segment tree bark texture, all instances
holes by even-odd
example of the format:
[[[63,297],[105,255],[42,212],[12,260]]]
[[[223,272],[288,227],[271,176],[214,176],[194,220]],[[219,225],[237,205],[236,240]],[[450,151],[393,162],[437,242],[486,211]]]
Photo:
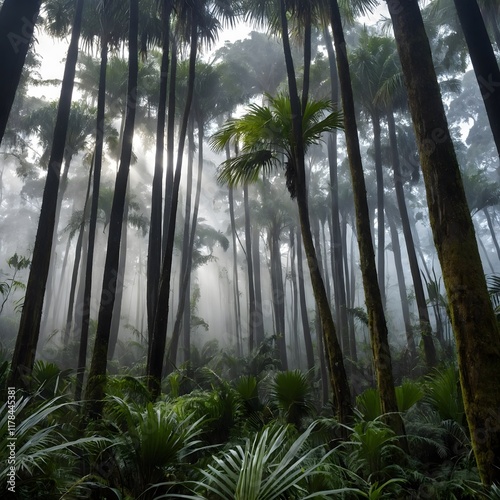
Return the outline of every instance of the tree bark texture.
[[[488,484],[500,481],[500,428],[498,424],[498,414],[500,407],[500,380],[497,373],[500,362],[500,337],[497,321],[489,298],[470,213],[467,204],[459,168],[449,131],[428,41],[417,0],[402,0],[396,3],[388,1],[389,8],[408,93],[409,105],[416,134],[427,197],[431,225],[450,307],[451,320],[457,345],[459,370],[466,416],[469,426],[472,444],[482,482]]]

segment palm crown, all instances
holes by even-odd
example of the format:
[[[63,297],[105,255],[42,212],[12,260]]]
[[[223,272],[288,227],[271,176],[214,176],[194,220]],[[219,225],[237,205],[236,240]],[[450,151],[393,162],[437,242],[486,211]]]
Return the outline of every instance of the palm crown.
[[[267,95],[268,105],[263,106],[251,104],[247,113],[241,117],[229,120],[211,139],[211,145],[217,151],[222,151],[232,140],[242,148],[236,156],[228,159],[221,164],[218,175],[218,181],[232,186],[256,181],[261,171],[267,173],[280,166],[285,158],[287,185],[292,197],[295,197],[295,181],[294,144],[292,133],[292,115],[289,97],[283,93],[275,97]],[[302,119],[302,133],[305,152],[308,147],[321,141],[322,134],[342,127],[342,117],[340,112],[335,110],[330,100],[312,100],[307,103]]]

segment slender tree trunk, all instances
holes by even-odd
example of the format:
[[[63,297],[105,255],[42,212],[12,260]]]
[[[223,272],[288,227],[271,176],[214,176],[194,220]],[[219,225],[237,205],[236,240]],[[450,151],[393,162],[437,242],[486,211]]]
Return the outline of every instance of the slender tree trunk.
[[[289,39],[285,4],[285,0],[280,0],[280,14],[281,26],[292,116],[292,132],[294,144],[293,158],[297,179],[297,202],[303,243],[311,276],[312,285],[321,320],[325,350],[329,359],[330,379],[335,399],[339,421],[345,423],[352,417],[352,402],[341,350],[338,341],[332,314],[319,268],[318,261],[311,232],[307,196],[302,127],[302,115]]]
[[[500,260],[500,248],[495,232],[489,212],[487,207],[486,206],[483,210],[492,239],[493,242],[499,258]]]
[[[77,374],[77,379],[75,393],[75,399],[80,401],[82,394],[83,383],[87,360],[88,336],[90,321],[92,279],[99,199],[100,184],[104,141],[105,113],[106,87],[106,74],[109,48],[106,31],[104,31],[101,40],[101,56],[98,93],[96,125],[96,135],[94,165],[94,171],[92,193],[92,200],[90,212],[89,228],[84,289],[82,305],[82,318],[80,332],[80,344],[78,357]]]
[[[148,351],[147,371],[148,381],[148,387],[152,394],[152,398],[156,399],[160,393],[166,342],[166,333],[168,321],[169,309],[170,286],[174,245],[176,218],[177,214],[179,190],[181,177],[184,148],[190,111],[194,92],[195,68],[198,40],[198,27],[194,19],[192,20],[190,58],[189,63],[188,86],[185,106],[179,136],[179,143],[176,166],[172,188],[172,199],[169,214],[168,232],[163,236],[167,238],[160,280],[158,299],[158,306],[156,312],[152,339]]]
[[[407,342],[407,347],[412,359],[416,359],[416,349],[411,322],[407,292],[405,279],[401,256],[401,251],[398,232],[394,221],[388,215],[388,223],[391,234],[392,247],[398,283],[398,287],[400,296],[401,306]]]
[[[114,356],[115,350],[119,335],[121,319],[121,314],[123,303],[124,281],[125,280],[128,244],[128,221],[130,190],[130,179],[127,186],[127,194],[123,214],[122,232],[121,237],[118,270],[118,274],[116,282],[115,300],[113,309],[109,340],[108,352],[107,356],[109,362]]]
[[[248,324],[249,346],[249,351],[251,354],[256,345],[256,323],[262,318],[257,318],[256,313],[254,275],[252,255],[251,234],[250,213],[248,195],[248,185],[244,185],[244,200],[245,222],[245,240],[247,264],[247,271],[249,302],[248,315],[249,326]]]
[[[72,154],[68,154],[67,149],[64,156],[64,166],[60,181],[59,190],[57,199],[52,246],[51,259],[50,258],[49,270],[45,295],[45,301],[42,315],[41,330],[42,335],[47,332],[48,319],[52,317],[52,326],[54,326],[55,315],[55,311],[53,311],[51,316],[51,308],[54,296],[54,288],[56,272],[57,251],[58,239],[58,229],[62,204],[67,187],[69,169],[71,164]]]
[[[369,321],[369,325],[374,363],[380,395],[382,412],[388,415],[388,420],[397,435],[404,435],[404,428],[402,420],[398,413],[392,370],[392,363],[388,339],[388,333],[378,281],[371,233],[370,222],[365,183],[358,138],[350,73],[344,36],[337,0],[330,0],[331,19],[343,107],[346,142],[352,181],[356,218],[356,224],[364,291]]]
[[[306,355],[307,368],[311,371],[314,367],[314,353],[309,321],[306,300],[304,281],[304,279],[302,249],[302,240],[300,230],[297,228],[297,268],[298,276],[299,294],[301,317]]]
[[[327,223],[326,221],[320,221],[321,227],[320,229],[322,234],[323,258],[323,265],[325,285],[327,296],[331,303],[331,291],[330,280],[329,278],[330,274],[328,266],[328,259],[327,255],[328,253],[328,249],[326,241],[326,229],[325,227]],[[333,269],[332,272],[333,275]]]
[[[347,247],[347,216],[344,216],[342,220],[341,229],[341,240],[343,259],[343,268],[344,272],[346,289],[345,288],[346,298],[346,315],[348,309],[354,308],[355,290],[355,281],[354,246],[351,241],[350,257],[348,254]],[[356,342],[354,316],[352,314],[347,315],[349,338],[348,337],[350,353],[353,362],[357,362],[357,346]],[[351,271],[349,274],[349,257],[351,262]]]
[[[295,229],[292,225],[289,232],[290,258],[290,270],[292,294],[292,323],[291,336],[293,340],[294,351],[294,359],[296,364],[296,368],[300,369],[301,364],[301,360],[298,336],[298,289],[296,265],[295,263],[296,259]]]
[[[234,209],[234,201],[233,188],[230,186],[228,195],[229,199],[229,208],[232,240],[233,256],[233,284],[235,315],[235,329],[236,351],[238,356],[242,356],[241,333],[241,317],[240,296],[239,288],[237,248],[236,241],[236,229]]]
[[[178,295],[179,297],[179,302],[171,340],[168,347],[167,356],[168,363],[166,369],[166,373],[170,375],[177,366],[177,361],[180,338],[183,325],[185,335],[190,329],[190,278],[183,279],[187,272],[191,256],[189,255],[191,214],[191,206],[193,175],[193,167],[195,146],[194,143],[194,118],[191,114],[188,125],[188,151],[185,204],[183,236]],[[187,310],[187,314],[183,313]],[[187,319],[187,326],[185,323]]]
[[[93,176],[92,173],[94,168],[95,162],[93,161],[90,169],[87,189],[80,227],[78,232],[78,236],[76,244],[74,262],[71,280],[68,306],[64,331],[63,336],[63,346],[67,349],[69,341],[72,321],[74,308],[76,287],[80,265],[83,243],[83,239],[86,222],[88,211],[88,205],[92,183]]]
[[[39,335],[44,296],[48,274],[52,247],[52,236],[54,232],[56,207],[60,173],[64,153],[78,53],[78,44],[82,22],[83,0],[78,0],[65,67],[52,144],[39,221],[23,309],[8,381],[8,386],[27,387],[34,363]],[[4,15],[5,3],[0,12]],[[2,80],[11,80],[4,76]],[[10,27],[1,34],[9,31]],[[11,79],[15,78],[14,71]]]
[[[279,356],[282,370],[288,370],[287,350],[285,332],[285,297],[282,272],[281,255],[280,245],[279,241],[280,231],[279,223],[275,220],[269,229],[268,238],[268,242],[270,250],[270,263],[272,290],[272,299],[275,317],[277,342]]]
[[[0,80],[0,144],[2,141],[9,116],[19,83],[29,47],[32,41],[34,29],[37,21],[40,8],[41,0],[5,0],[0,11],[0,66],[2,70],[2,76]]]
[[[336,302],[337,318],[337,323],[343,351],[346,356],[354,357],[349,342],[349,326],[347,316],[346,283],[344,276],[342,246],[340,228],[339,191],[338,168],[337,141],[337,131],[333,131],[330,135],[327,142],[328,152],[328,160],[330,175],[330,189],[332,200],[332,231],[331,235],[332,245],[332,250],[331,254],[334,292]],[[327,50],[330,73],[331,95],[332,102],[337,103],[339,99],[339,90],[336,58],[332,40],[329,30],[326,27],[323,31]]]
[[[500,156],[500,70],[479,8],[476,0],[454,0],[460,22],[465,38],[475,74],[480,88],[497,151]]]
[[[116,178],[113,200],[108,231],[108,241],[98,319],[97,329],[85,397],[88,402],[88,410],[90,418],[99,418],[102,412],[107,363],[107,358],[113,310],[116,294],[116,288],[118,276],[120,245],[129,172],[132,155],[132,148],[137,100],[138,60],[138,19],[139,15],[138,0],[130,0],[129,43],[129,65],[127,95],[127,106],[119,169]]]
[[[174,339],[179,339],[181,323],[189,327],[184,329],[184,361],[189,362],[191,358],[190,351],[190,335],[191,331],[190,318],[191,312],[190,308],[191,288],[191,276],[193,265],[193,254],[200,202],[203,170],[204,161],[203,156],[203,145],[204,129],[203,122],[199,117],[198,122],[198,133],[200,140],[198,149],[199,153],[198,160],[197,183],[193,211],[192,221],[190,225],[188,243],[186,250],[187,254],[186,268],[181,278],[181,298],[179,304],[173,331],[172,336],[172,340],[169,346],[167,357],[171,362],[167,366],[167,373],[171,373],[175,365],[175,354],[177,347],[174,343]]]
[[[432,59],[431,52],[417,0],[407,0],[400,4],[388,3],[409,100],[409,105],[416,134],[429,209],[430,221],[449,303],[452,324],[457,345],[459,370],[465,411],[469,426],[472,444],[481,478],[485,485],[500,481],[500,428],[497,421],[500,404],[500,380],[497,375],[500,364],[500,335],[496,318],[489,297],[474,230],[452,141],[448,130],[448,126]]]
[[[162,253],[162,258],[164,258],[167,244],[167,236],[169,233],[169,227],[170,213],[172,205],[174,182],[174,152],[176,95],[177,55],[177,48],[175,36],[172,39],[171,62],[169,87],[168,104],[167,137],[167,163],[165,183],[165,196],[163,220]]]
[[[158,295],[158,289],[161,266],[162,216],[162,189],[164,154],[168,78],[170,31],[170,16],[173,3],[169,0],[163,0],[162,5],[162,51],[160,73],[158,109],[156,136],[155,167],[152,186],[151,210],[148,249],[147,270],[147,301],[148,335],[150,341]]]
[[[473,219],[474,226],[476,233],[476,235],[479,246],[483,252],[484,257],[486,261],[487,262],[491,273],[494,274],[495,272],[494,268],[488,254],[488,250],[487,250],[481,237],[480,236],[480,229],[476,221]]]
[[[415,295],[424,348],[425,362],[430,369],[437,364],[436,350],[432,338],[432,333],[429,316],[420,269],[419,268],[408,212],[405,199],[397,140],[395,122],[392,107],[388,110],[387,117],[390,141],[394,183],[398,208],[401,219],[403,231],[408,257],[411,275],[414,286]],[[415,354],[409,341],[408,345],[412,355]]]
[[[380,117],[377,111],[372,114],[372,121],[374,136],[375,164],[375,168],[377,183],[377,263],[378,283],[383,307],[385,310],[386,302],[385,279],[385,226],[384,203],[384,185],[382,161],[381,150],[381,136]]]
[[[264,329],[264,321],[262,309],[262,292],[261,277],[260,254],[260,231],[256,221],[252,226],[252,233],[251,237],[252,247],[253,271],[255,296],[255,344],[256,347],[260,346],[263,341],[265,336]]]
[[[328,404],[329,397],[328,378],[327,359],[325,355],[325,351],[323,342],[321,322],[319,311],[316,305],[315,326],[317,342],[317,353],[320,366],[319,367],[319,372],[321,383],[321,389],[322,405],[325,406]]]

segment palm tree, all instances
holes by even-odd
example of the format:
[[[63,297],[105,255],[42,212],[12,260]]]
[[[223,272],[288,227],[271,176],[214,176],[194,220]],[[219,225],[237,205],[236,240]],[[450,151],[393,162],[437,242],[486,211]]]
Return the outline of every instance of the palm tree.
[[[165,132],[167,101],[170,36],[170,18],[173,7],[173,0],[163,0],[161,4],[162,38],[162,49],[160,73],[158,110],[156,136],[155,167],[152,188],[151,211],[148,252],[147,275],[148,332],[152,333],[154,317],[157,303],[158,288],[161,265],[162,217],[162,189],[164,154]]]
[[[21,2],[14,0],[5,0],[1,6],[0,15],[0,67],[2,67],[2,77],[0,81],[0,130],[0,144],[2,141],[8,120],[20,80],[27,53],[32,41],[34,29],[37,22],[41,4],[41,0],[28,0]]]
[[[177,209],[184,148],[189,118],[194,93],[195,71],[199,39],[213,41],[220,26],[220,19],[233,23],[239,5],[224,0],[215,2],[200,0],[193,4],[183,3],[177,12],[180,25],[188,34],[190,47],[189,56],[188,84],[183,115],[179,132],[179,142],[177,154],[177,161],[172,185],[171,200],[169,208],[169,214],[168,231],[163,235],[166,242],[160,278],[158,293],[158,304],[149,345],[147,366],[148,386],[152,392],[153,399],[159,395],[166,341],[166,333],[169,310],[170,280],[171,276]]]
[[[132,159],[132,148],[137,100],[138,62],[138,31],[139,13],[138,0],[130,0],[129,21],[129,66],[127,100],[127,110],[124,127],[119,169],[117,174],[110,218],[107,250],[98,318],[98,323],[91,365],[87,384],[85,397],[88,402],[88,408],[89,416],[96,418],[101,414],[102,409],[106,371],[109,339],[117,285],[120,245],[130,164]]]
[[[57,201],[59,188],[61,167],[64,156],[65,147],[78,54],[78,44],[82,22],[83,0],[78,0],[73,25],[71,39],[64,72],[52,146],[35,244],[33,251],[32,264],[28,281],[19,330],[12,361],[9,382],[9,386],[28,386],[28,378],[32,372],[39,335],[44,296],[49,269],[52,246],[52,236],[54,232]]]
[[[491,408],[500,408],[500,391],[499,380],[496,374],[500,361],[500,336],[497,321],[490,301],[470,214],[466,200],[459,167],[450,135],[425,29],[417,0],[407,0],[403,5],[387,1],[392,21],[409,100],[410,109],[415,130],[427,195],[431,225],[450,306],[451,318],[457,346],[459,370],[466,415],[470,431],[472,444],[482,481],[487,484],[500,481],[500,428],[491,425]]]
[[[337,0],[330,0],[330,18],[333,35],[343,108],[347,150],[351,175],[356,218],[357,235],[364,292],[368,314],[373,356],[382,408],[384,413],[390,414],[391,426],[399,436],[405,434],[401,418],[397,416],[397,406],[392,369],[392,363],[388,339],[388,332],[378,281],[371,233],[369,212],[366,194],[366,188],[359,144],[349,65],[341,17]]]
[[[380,104],[376,99],[377,93],[382,83],[392,76],[394,64],[391,56],[394,50],[388,38],[370,36],[366,28],[361,33],[358,46],[352,53],[350,60],[353,78],[353,91],[371,120],[373,132],[375,168],[377,188],[377,261],[378,282],[384,308],[386,303],[385,280],[385,228],[384,205],[384,184],[381,145],[381,124],[382,110]]]
[[[302,188],[305,184],[304,159],[302,154],[302,177],[297,172],[298,153],[295,148],[297,142],[292,131],[293,113],[290,99],[283,94],[276,97],[266,96],[270,106],[251,105],[247,114],[238,119],[229,120],[212,138],[213,148],[221,152],[229,142],[234,140],[243,142],[240,154],[223,162],[219,175],[219,181],[232,185],[254,181],[258,178],[260,172],[268,173],[271,169],[281,166],[281,154],[285,157],[285,173],[288,190],[299,206],[301,229],[316,300],[320,309],[323,332],[332,370],[330,375],[341,420],[346,421],[350,413],[350,396],[342,356],[336,335],[331,312],[318,265],[310,228],[306,193]],[[329,101],[310,101],[305,108],[301,128],[301,142],[304,150],[320,141],[321,134],[339,127],[339,114],[334,112]],[[325,111],[330,113],[324,118]],[[299,117],[303,114],[299,110]]]

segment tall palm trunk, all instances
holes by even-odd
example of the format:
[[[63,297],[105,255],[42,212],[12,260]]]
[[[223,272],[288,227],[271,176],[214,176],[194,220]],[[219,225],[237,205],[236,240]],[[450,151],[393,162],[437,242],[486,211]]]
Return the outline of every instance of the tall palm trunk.
[[[234,209],[234,199],[233,188],[230,186],[228,195],[232,241],[233,255],[233,293],[235,313],[235,330],[236,352],[238,356],[242,356],[241,335],[241,310],[239,297],[238,270],[236,238],[236,229]],[[226,152],[228,159],[229,157],[229,151]]]
[[[270,250],[270,265],[272,289],[272,298],[275,320],[278,352],[282,370],[288,370],[288,363],[286,347],[285,326],[285,297],[282,272],[281,255],[279,239],[280,231],[279,223],[275,221],[269,229],[268,239],[268,243]]]
[[[314,369],[314,353],[307,308],[306,299],[304,280],[302,246],[302,242],[300,230],[301,229],[297,228],[297,267],[299,291],[299,296],[301,316],[306,355],[306,361],[308,370]]]
[[[294,359],[297,368],[300,368],[301,364],[301,360],[298,336],[298,315],[299,311],[298,304],[298,289],[296,265],[295,263],[296,259],[295,232],[295,229],[292,225],[289,232],[290,263],[290,271],[292,294],[292,322],[291,335],[293,343]]]
[[[122,234],[121,234],[119,258],[118,271],[116,283],[115,299],[112,316],[107,357],[109,362],[113,358],[117,342],[118,341],[122,307],[123,303],[124,284],[126,269],[128,243],[128,218],[129,208],[130,186],[130,179],[127,185],[127,192],[125,204],[123,211]]]
[[[105,113],[106,87],[106,74],[109,48],[107,34],[104,30],[101,39],[101,55],[98,92],[96,124],[95,160],[89,226],[88,245],[84,284],[82,317],[80,333],[80,341],[77,370],[77,380],[75,394],[75,400],[81,399],[84,375],[87,360],[88,336],[90,321],[92,278],[96,230],[97,224],[98,210],[104,139]]]
[[[337,0],[330,0],[331,19],[343,107],[346,142],[350,168],[356,216],[356,224],[362,276],[369,321],[369,325],[374,362],[383,413],[389,414],[390,424],[398,436],[403,434],[403,423],[397,412],[398,411],[392,371],[392,363],[388,339],[388,333],[378,281],[371,233],[370,222],[365,183],[358,138],[350,73],[342,24]]]
[[[193,180],[193,168],[195,147],[194,140],[194,117],[191,115],[189,119],[188,128],[188,152],[184,219],[183,235],[181,261],[179,277],[179,288],[178,292],[179,300],[172,336],[167,351],[167,362],[166,374],[172,373],[177,366],[178,349],[183,324],[184,326],[184,335],[190,328],[190,277],[188,271],[188,266],[190,266],[190,253],[189,249],[190,239],[191,213],[192,186]]]
[[[337,324],[344,354],[353,357],[353,353],[349,341],[349,336],[350,332],[348,323],[346,291],[346,278],[344,274],[343,261],[343,249],[341,239],[339,203],[338,176],[337,131],[333,131],[327,141],[332,206],[331,211],[332,228],[331,235],[331,243],[332,247],[331,258],[334,292],[336,303],[336,308],[338,320]],[[323,31],[328,55],[331,86],[331,96],[332,102],[337,103],[339,99],[339,88],[336,58],[331,37],[328,29],[326,27]]]
[[[172,187],[172,197],[169,215],[168,232],[164,235],[166,243],[160,280],[158,298],[158,304],[155,316],[153,332],[148,351],[147,371],[148,381],[148,387],[152,394],[153,399],[157,398],[160,393],[166,342],[166,334],[169,311],[170,283],[171,277],[178,200],[184,148],[190,111],[194,92],[195,68],[198,40],[198,27],[194,19],[192,19],[190,56],[189,63],[188,86],[184,111],[179,136],[179,145],[177,155],[177,160]]]
[[[280,17],[284,51],[292,115],[292,127],[293,141],[295,145],[293,158],[297,179],[297,203],[299,211],[300,226],[314,294],[319,311],[325,348],[329,360],[330,374],[330,381],[333,391],[340,422],[347,422],[352,415],[352,402],[341,350],[338,341],[333,320],[332,314],[321,275],[319,271],[318,261],[311,232],[307,198],[304,150],[302,131],[302,119],[301,104],[298,95],[296,78],[290,45],[286,13],[285,0],[280,0]]]
[[[409,105],[416,134],[429,209],[430,220],[450,308],[451,319],[457,346],[459,371],[465,410],[473,448],[482,481],[486,484],[500,481],[500,429],[495,412],[500,408],[500,380],[497,373],[500,362],[500,335],[496,318],[489,297],[474,230],[452,141],[450,135],[428,41],[417,0],[407,0],[400,4],[388,3],[409,100]]]
[[[2,70],[2,78],[0,78],[0,144],[3,138],[12,106],[20,80],[27,53],[33,37],[34,28],[37,21],[40,8],[41,0],[5,0],[0,11],[0,66]]]
[[[174,343],[174,339],[178,339],[180,335],[181,324],[184,324],[184,361],[189,362],[191,358],[190,343],[190,336],[191,330],[190,317],[191,313],[190,306],[191,275],[193,266],[193,254],[200,202],[203,168],[203,144],[204,130],[203,123],[200,119],[198,122],[198,129],[200,140],[198,151],[199,152],[198,161],[197,181],[192,221],[188,230],[188,241],[186,249],[187,254],[186,267],[181,276],[181,292],[179,304],[171,340],[168,351],[167,358],[171,361],[167,366],[167,373],[171,373],[175,365],[175,353],[178,345]]]
[[[46,333],[48,321],[51,312],[51,308],[54,296],[54,288],[56,271],[55,264],[56,264],[58,236],[58,231],[61,209],[67,187],[69,170],[73,155],[66,150],[64,157],[64,167],[61,176],[55,214],[54,231],[53,236],[51,257],[49,265],[49,271],[47,280],[46,297],[44,305],[44,310],[42,316],[41,329],[42,335]],[[55,311],[53,311],[52,320],[54,320],[55,315]]]
[[[496,250],[499,260],[500,258],[500,248],[492,222],[491,217],[490,215],[487,207],[485,207],[482,211],[485,216],[492,240]]]
[[[255,288],[254,283],[254,276],[251,239],[251,232],[250,213],[248,195],[248,185],[244,185],[244,201],[245,223],[245,240],[247,264],[248,298],[249,302],[248,315],[248,343],[249,351],[251,354],[256,345],[256,324],[259,320],[256,314]]]
[[[258,347],[264,340],[264,321],[262,309],[262,292],[261,277],[260,254],[260,233],[257,221],[252,225],[251,234],[253,268],[255,301],[255,346]]]
[[[465,38],[475,74],[480,88],[497,151],[500,156],[500,70],[479,8],[476,0],[454,0],[460,22]]]
[[[108,241],[98,319],[97,329],[85,397],[88,402],[89,417],[99,418],[102,411],[110,331],[116,294],[116,284],[119,274],[119,263],[120,245],[125,204],[130,165],[132,156],[132,149],[137,101],[138,59],[138,19],[139,15],[138,0],[130,0],[129,39],[129,65],[127,95],[127,105],[119,169],[117,173],[108,231]]]
[[[161,262],[165,255],[167,242],[167,236],[169,233],[170,212],[172,204],[174,177],[174,152],[175,130],[176,91],[177,69],[177,48],[175,36],[172,36],[172,42],[170,76],[168,96],[167,140],[167,162],[165,180],[165,195],[163,221],[162,248],[162,255]],[[150,331],[150,344],[152,340]]]
[[[380,117],[377,110],[372,115],[372,121],[374,138],[375,167],[377,186],[377,264],[378,284],[382,301],[382,305],[385,309],[386,302],[385,281],[385,227],[384,204],[384,186],[383,171],[381,151],[381,134]]]
[[[147,303],[148,335],[149,341],[152,333],[158,290],[161,263],[162,217],[162,188],[164,155],[166,115],[168,80],[169,53],[170,35],[170,15],[173,6],[171,0],[163,0],[162,5],[162,24],[163,28],[162,39],[162,50],[159,87],[159,96],[156,135],[155,167],[152,185],[151,211],[148,248],[147,271]]]
[[[88,205],[92,184],[95,161],[93,161],[90,169],[85,202],[76,245],[74,262],[71,280],[68,306],[63,337],[63,346],[67,349],[69,341],[73,316],[75,300],[76,287],[82,252],[84,231],[86,220],[88,213]]]
[[[400,243],[399,242],[399,236],[396,225],[393,219],[388,214],[388,223],[391,235],[391,240],[398,283],[398,287],[401,303],[401,307],[407,342],[407,347],[412,359],[416,359],[416,349],[410,317],[409,305],[408,300],[405,277],[402,263]]]
[[[43,196],[42,204],[30,271],[20,323],[19,332],[16,341],[9,378],[9,386],[27,386],[33,368],[39,335],[44,296],[49,269],[52,246],[52,236],[54,232],[57,197],[59,189],[60,173],[64,154],[78,54],[78,45],[81,27],[83,6],[83,0],[78,0],[74,20],[70,44],[66,61],[54,132],[51,152]]]
[[[431,336],[432,332],[430,324],[430,320],[420,271],[419,267],[407,208],[405,199],[398,147],[393,109],[391,106],[387,113],[394,183],[398,209],[400,214],[411,274],[414,288],[419,320],[423,343],[425,360],[428,367],[432,367],[436,365],[437,361],[435,347]],[[412,355],[416,354],[414,344],[414,340],[408,338],[408,346]]]

